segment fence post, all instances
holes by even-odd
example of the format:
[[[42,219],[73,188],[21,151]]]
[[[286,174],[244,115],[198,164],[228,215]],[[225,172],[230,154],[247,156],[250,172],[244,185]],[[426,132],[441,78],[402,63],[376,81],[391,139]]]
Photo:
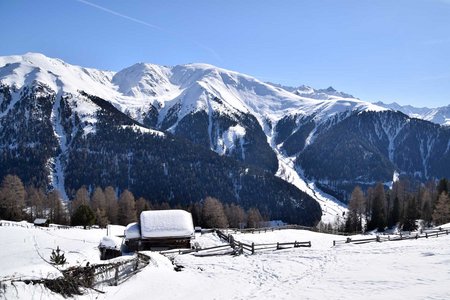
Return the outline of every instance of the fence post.
[[[118,284],[118,267],[116,264],[115,269],[114,284],[116,287]]]
[[[379,242],[380,242],[380,236],[378,234],[376,237],[376,241]]]
[[[428,238],[428,233],[425,233],[426,238]]]
[[[254,242],[252,242],[252,253],[253,255],[255,251]]]
[[[297,246],[297,241],[295,241],[294,244],[294,248],[298,247]]]
[[[279,250],[280,249],[279,244],[279,242],[277,242],[277,250]]]
[[[333,241],[333,246],[337,245],[336,244],[336,241],[334,239]]]
[[[309,247],[311,247],[311,241],[307,242],[309,243]]]
[[[139,257],[137,257],[134,265],[134,270],[135,272],[138,268],[139,262]]]

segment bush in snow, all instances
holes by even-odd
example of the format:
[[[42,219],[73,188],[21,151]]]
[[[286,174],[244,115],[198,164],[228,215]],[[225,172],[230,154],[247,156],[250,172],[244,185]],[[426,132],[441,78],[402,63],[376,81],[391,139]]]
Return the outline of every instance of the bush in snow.
[[[62,253],[58,245],[56,251],[54,250],[52,250],[52,253],[50,258],[50,262],[55,265],[63,265],[66,263],[66,259],[64,253]]]

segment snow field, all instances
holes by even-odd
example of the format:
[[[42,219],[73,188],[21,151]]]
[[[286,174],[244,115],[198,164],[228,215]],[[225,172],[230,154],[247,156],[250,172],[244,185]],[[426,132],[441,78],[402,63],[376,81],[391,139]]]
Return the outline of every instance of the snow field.
[[[174,263],[184,267],[181,272],[176,272],[172,263],[167,257],[155,252],[146,252],[151,258],[150,264],[140,272],[119,286],[105,286],[99,287],[105,294],[89,291],[76,299],[195,299],[394,299],[450,299],[450,261],[450,236],[415,240],[362,244],[344,244],[332,247],[332,240],[344,240],[346,237],[299,230],[283,230],[256,234],[233,234],[237,241],[259,243],[311,241],[312,247],[258,252],[254,255],[197,257],[191,254],[174,256]],[[56,276],[58,272],[42,260],[37,253],[48,259],[52,249],[59,245],[65,252],[70,264],[99,263],[97,245],[107,230],[96,229],[86,230],[73,228],[69,229],[41,229],[1,226],[0,236],[7,246],[0,248],[0,278],[13,276],[48,277]],[[0,299],[63,299],[40,286],[15,283],[16,287],[8,287],[3,295],[0,291]],[[202,248],[223,244],[216,234],[209,233],[196,237],[196,241]],[[123,227],[110,227],[110,232],[123,234]]]

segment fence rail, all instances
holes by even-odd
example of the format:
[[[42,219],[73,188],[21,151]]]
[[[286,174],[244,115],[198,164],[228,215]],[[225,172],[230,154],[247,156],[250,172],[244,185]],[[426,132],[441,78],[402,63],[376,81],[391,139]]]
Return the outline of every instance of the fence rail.
[[[401,233],[397,235],[392,236],[390,235],[386,236],[378,235],[374,238],[360,239],[353,239],[349,237],[345,240],[333,240],[333,246],[341,244],[346,244],[350,243],[355,244],[361,244],[375,242],[399,241],[403,240],[416,239],[426,238],[437,237],[445,235],[448,235],[450,230],[441,228],[436,230],[428,230],[424,232],[420,233],[419,232],[414,234],[410,233],[405,235]]]
[[[124,282],[143,268],[148,265],[150,261],[150,257],[138,252],[136,256],[132,259],[128,260],[110,263],[88,265],[84,267],[72,267],[62,271],[65,277],[71,278],[77,282],[81,282],[83,286],[89,287],[93,287],[104,284],[112,285],[116,286]]]
[[[230,249],[230,245],[229,244],[226,244],[222,245],[205,248],[187,249],[176,249],[161,251],[159,253],[164,255],[169,254],[182,254],[199,253],[201,254],[207,252],[217,252],[225,250]]]
[[[246,251],[253,254],[257,251],[273,249],[271,250],[277,250],[290,248],[307,247],[311,247],[311,241],[305,242],[300,242],[296,241],[292,242],[283,242],[256,244],[255,243],[249,244],[236,240],[232,234],[226,234],[220,230],[216,230],[216,234],[222,239],[229,243],[232,248],[238,251],[238,253],[242,253]]]
[[[342,235],[346,236],[350,235],[350,233],[340,232],[332,230],[319,229],[319,228],[300,225],[285,225],[281,226],[273,227],[249,228],[245,228],[243,229],[237,228],[230,228],[226,229],[227,232],[240,233],[247,234],[274,232],[274,231],[290,229],[299,230],[305,230],[324,233],[329,233],[337,235]]]

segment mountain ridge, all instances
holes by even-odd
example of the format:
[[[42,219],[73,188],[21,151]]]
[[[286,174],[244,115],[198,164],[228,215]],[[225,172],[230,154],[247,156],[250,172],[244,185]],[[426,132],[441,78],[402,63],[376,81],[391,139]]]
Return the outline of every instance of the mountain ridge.
[[[3,87],[0,106],[0,123],[7,115],[10,120],[20,105],[20,94],[25,93],[30,106],[34,107],[33,99],[39,99],[40,95],[52,98],[44,101],[51,103],[49,127],[58,145],[46,163],[63,179],[68,165],[73,170],[72,160],[81,161],[72,148],[67,155],[66,150],[80,145],[88,153],[96,146],[82,141],[93,135],[111,131],[122,137],[122,130],[169,134],[248,166],[262,170],[290,182],[321,204],[325,211],[333,211],[323,218],[328,222],[345,210],[345,206],[337,200],[345,201],[346,197],[337,199],[318,189],[319,184],[326,190],[343,190],[345,195],[351,185],[361,183],[361,178],[367,183],[378,180],[385,182],[391,180],[393,171],[422,181],[447,172],[438,166],[447,161],[450,144],[446,130],[438,126],[419,125],[412,127],[407,124],[413,119],[391,109],[360,100],[331,88],[320,90],[303,87],[310,96],[316,93],[327,99],[309,98],[259,80],[250,76],[204,64],[189,64],[170,67],[139,63],[117,72],[101,71],[74,66],[36,54],[0,58],[0,81]],[[95,96],[116,109],[115,115],[123,114],[137,124],[126,124],[119,131],[106,128],[104,123],[97,123],[104,108],[94,102]],[[346,157],[333,143],[341,144],[340,148],[355,151],[354,156],[362,161],[353,165],[350,159],[344,166],[336,163],[336,159]],[[371,172],[377,159],[384,162],[377,173]],[[350,138],[348,143],[334,139],[335,135]],[[82,172],[76,171],[73,180],[82,183],[77,177]],[[359,135],[345,135],[349,131],[359,132]],[[361,176],[356,168],[360,168],[367,173]],[[109,137],[104,135],[103,140],[110,145]],[[360,179],[345,176],[356,173]],[[400,149],[410,155],[398,155]],[[54,175],[53,184],[60,181]],[[125,158],[111,154],[121,161]],[[342,173],[341,168],[346,168],[348,173]],[[25,92],[30,88],[34,88],[32,93]],[[108,119],[111,127],[115,124]],[[100,168],[106,169],[105,162]]]
[[[422,107],[416,107],[409,105],[401,105],[395,102],[387,104],[379,101],[374,103],[374,104],[393,110],[400,111],[413,118],[421,119],[435,123],[441,125],[450,126],[450,105],[439,107],[434,108]]]

